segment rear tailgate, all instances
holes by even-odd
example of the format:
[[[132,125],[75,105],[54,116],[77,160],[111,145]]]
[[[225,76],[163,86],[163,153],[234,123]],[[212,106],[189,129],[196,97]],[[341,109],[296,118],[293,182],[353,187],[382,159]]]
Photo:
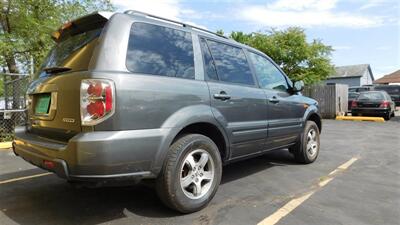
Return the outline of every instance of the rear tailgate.
[[[80,108],[80,88],[81,80],[87,78],[91,58],[102,30],[109,18],[99,13],[94,13],[68,23],[56,32],[55,38],[56,44],[48,56],[38,74],[38,78],[31,83],[28,89],[28,107],[29,121],[28,130],[33,133],[39,134],[40,136],[65,142],[70,138],[81,131]]]
[[[41,78],[33,82],[30,87],[28,93],[28,97],[29,101],[28,106],[28,110],[30,126],[30,131],[45,137],[62,141],[66,141],[77,133],[81,131],[80,112],[80,97],[79,92],[81,79],[85,78],[86,74],[83,72],[76,72],[74,73],[66,74],[59,76],[55,76],[47,78]]]

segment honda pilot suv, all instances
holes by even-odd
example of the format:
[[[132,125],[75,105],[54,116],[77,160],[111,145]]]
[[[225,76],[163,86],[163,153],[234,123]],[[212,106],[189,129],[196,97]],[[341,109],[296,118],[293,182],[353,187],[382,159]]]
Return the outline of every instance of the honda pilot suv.
[[[16,136],[13,146],[15,154],[38,167],[51,171],[71,182],[91,182],[99,184],[155,179],[157,192],[164,203],[171,208],[184,213],[194,212],[206,206],[214,196],[220,183],[223,165],[262,154],[270,150],[286,148],[294,155],[294,159],[301,163],[310,163],[316,160],[320,147],[321,120],[317,102],[300,94],[303,87],[302,81],[292,82],[274,62],[262,52],[206,30],[183,23],[135,11],[128,11],[124,13],[96,13],[85,16],[63,25],[53,36],[56,43],[27,91],[29,120],[27,126],[16,129]]]

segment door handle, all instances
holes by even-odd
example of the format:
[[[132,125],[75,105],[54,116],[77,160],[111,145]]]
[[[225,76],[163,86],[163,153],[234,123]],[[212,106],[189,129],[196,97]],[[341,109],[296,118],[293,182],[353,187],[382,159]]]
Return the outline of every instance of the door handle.
[[[279,103],[279,99],[275,96],[273,96],[273,97],[268,99],[269,102],[274,103],[274,104]]]
[[[226,100],[230,99],[232,97],[228,95],[225,91],[222,91],[218,94],[214,94],[213,96],[215,99]]]

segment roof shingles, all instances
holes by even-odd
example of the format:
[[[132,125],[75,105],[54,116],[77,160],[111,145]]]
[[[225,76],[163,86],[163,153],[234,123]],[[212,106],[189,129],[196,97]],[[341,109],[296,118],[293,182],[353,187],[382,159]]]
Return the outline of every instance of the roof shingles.
[[[364,75],[367,70],[369,70],[369,64],[361,64],[357,65],[352,65],[335,67],[335,71],[331,76],[330,74],[329,78],[335,78],[354,77],[360,77]]]
[[[383,77],[375,81],[374,83],[384,84],[391,83],[400,83],[400,70],[398,70],[390,74],[386,75]]]

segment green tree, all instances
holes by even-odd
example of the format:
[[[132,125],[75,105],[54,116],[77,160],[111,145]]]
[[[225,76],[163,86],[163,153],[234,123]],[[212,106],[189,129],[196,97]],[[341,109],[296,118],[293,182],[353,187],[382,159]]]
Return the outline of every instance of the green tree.
[[[1,98],[4,94],[4,87],[3,80],[0,76],[0,96]]]
[[[113,8],[109,0],[0,0],[0,63],[3,68],[7,68],[8,72],[15,73],[22,72],[18,69],[22,68],[26,71],[31,58],[33,57],[36,69],[38,67],[49,50],[54,44],[51,38],[51,33],[67,21],[91,12],[99,10],[112,10]]]
[[[51,37],[51,33],[57,29],[64,23],[70,20],[95,11],[106,10],[114,10],[109,0],[0,0],[0,69],[6,69],[7,72],[14,73],[22,73],[31,72],[29,68],[33,58],[35,68],[38,68],[54,43]],[[21,94],[13,87],[13,97],[16,98]],[[0,85],[0,94],[3,95],[3,84],[1,80]],[[12,107],[19,108],[16,104]],[[17,104],[17,100],[12,103]]]
[[[245,44],[248,44],[252,37],[252,34],[246,34],[240,31],[234,31],[230,33],[229,37],[233,39],[238,42]]]
[[[216,33],[220,35],[224,35],[224,31],[221,29],[217,30]]]
[[[230,34],[230,38],[253,47],[263,52],[272,58],[292,80],[304,80],[306,84],[316,83],[327,78],[332,73],[333,69],[330,59],[331,53],[334,50],[329,46],[324,45],[320,40],[313,40],[311,43],[307,42],[306,34],[303,29],[297,27],[293,27],[281,31],[273,29],[265,33],[259,32],[248,34],[241,32],[233,32]]]

